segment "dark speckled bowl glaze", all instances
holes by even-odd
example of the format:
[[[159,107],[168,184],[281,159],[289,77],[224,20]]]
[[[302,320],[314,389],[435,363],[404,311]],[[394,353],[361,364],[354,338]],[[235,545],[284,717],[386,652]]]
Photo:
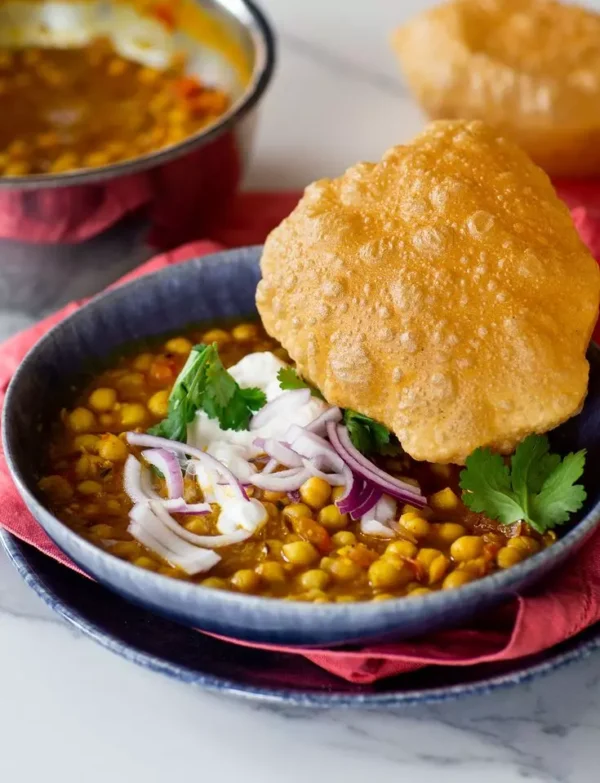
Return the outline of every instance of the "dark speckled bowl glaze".
[[[584,447],[589,451],[585,480],[589,497],[583,514],[558,543],[518,565],[455,590],[384,602],[319,605],[262,598],[204,588],[145,571],[109,555],[75,534],[44,507],[36,487],[48,426],[63,405],[68,404],[78,377],[93,362],[109,356],[126,343],[180,329],[191,323],[255,314],[254,295],[259,273],[260,246],[215,254],[147,276],[102,295],[60,323],[37,343],[21,364],[8,390],[3,417],[4,448],[11,473],[27,506],[48,534],[78,565],[104,585],[132,601],[188,625],[219,634],[252,641],[311,646],[410,637],[460,623],[529,586],[575,551],[597,526],[600,515],[600,355],[595,347],[590,350],[590,388],[584,411],[552,434],[555,448],[563,452]]]

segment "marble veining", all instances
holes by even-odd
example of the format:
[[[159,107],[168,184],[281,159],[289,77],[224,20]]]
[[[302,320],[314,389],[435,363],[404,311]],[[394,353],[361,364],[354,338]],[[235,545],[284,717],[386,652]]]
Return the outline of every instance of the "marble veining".
[[[349,783],[370,780],[415,780],[430,783],[590,783],[597,779],[600,720],[600,653],[524,686],[428,707],[411,707],[393,712],[335,710],[324,712],[259,705],[211,695],[136,667],[96,645],[51,613],[14,572],[4,555],[0,557],[0,778],[20,783],[43,780],[47,783],[154,783],[192,778],[294,783],[313,779]],[[372,0],[368,2],[261,0],[281,34],[280,68],[261,117],[256,155],[246,183],[248,187],[275,188],[298,187],[319,176],[335,174],[357,160],[377,157],[387,146],[408,139],[420,126],[421,118],[398,77],[386,38],[392,25],[432,2],[428,0]],[[10,334],[53,306],[45,290],[39,313],[24,313],[15,306],[0,306],[0,336]],[[103,286],[105,270],[95,276],[87,270],[72,290],[79,296]],[[60,305],[62,292],[57,290],[54,306]]]

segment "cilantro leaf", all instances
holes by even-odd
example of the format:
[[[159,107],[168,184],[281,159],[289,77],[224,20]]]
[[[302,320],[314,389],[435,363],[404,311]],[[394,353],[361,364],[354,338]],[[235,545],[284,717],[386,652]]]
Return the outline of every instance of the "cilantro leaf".
[[[466,461],[466,466],[460,476],[460,485],[463,490],[463,502],[474,511],[484,513],[506,525],[522,519],[541,533],[568,521],[570,515],[581,508],[586,498],[584,486],[575,483],[583,473],[586,451],[568,454],[563,460],[559,455],[550,454],[548,440],[546,436],[530,435],[518,446],[508,468],[503,458],[487,449],[477,449]]]
[[[388,456],[398,455],[403,452],[399,443],[393,434],[383,425],[370,418],[351,409],[347,409],[344,413],[344,421],[353,444],[360,452],[366,455],[375,453]]]
[[[585,460],[585,450],[567,455],[551,474],[545,480],[538,495],[532,500],[532,517],[545,529],[549,529],[568,521],[570,514],[580,509],[587,496],[583,485],[574,483],[583,475]]]
[[[291,367],[282,367],[279,371],[277,376],[281,390],[292,390],[304,388],[310,389],[311,395],[320,399],[324,400],[323,396],[319,390],[311,386],[299,376],[296,370]]]
[[[466,460],[466,469],[461,472],[460,479],[460,486],[463,491],[463,502],[475,512],[482,513],[505,524],[510,524],[523,518],[523,509],[512,491],[509,471],[501,456],[493,453],[488,449],[478,448]]]
[[[194,346],[186,363],[179,375],[170,394],[167,417],[148,431],[152,434],[174,440],[185,442],[187,438],[187,427],[193,420],[198,410],[204,410],[209,417],[217,419],[222,429],[244,430],[248,428],[252,413],[260,409],[266,402],[266,395],[258,388],[242,389],[224,367],[219,356],[217,343],[208,346],[202,344]]]

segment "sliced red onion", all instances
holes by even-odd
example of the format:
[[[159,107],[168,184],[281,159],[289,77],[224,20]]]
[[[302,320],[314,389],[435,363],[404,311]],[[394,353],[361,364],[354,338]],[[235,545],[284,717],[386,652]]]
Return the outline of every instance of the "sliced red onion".
[[[278,416],[286,416],[309,402],[311,394],[308,388],[298,389],[285,391],[258,411],[251,419],[249,429],[253,431],[261,428],[267,424],[274,418]]]
[[[362,534],[386,538],[394,538],[394,531],[376,519],[368,519],[363,516],[360,525]]]
[[[200,547],[204,547],[212,549],[228,546],[244,541],[253,535],[255,531],[243,529],[227,534],[215,535],[200,535],[192,533],[177,523],[163,507],[152,500],[149,504],[153,512],[164,525],[177,536],[185,541]]]
[[[397,511],[397,503],[395,499],[385,494],[384,494],[373,509],[373,518],[382,523],[386,523],[396,517]]]
[[[184,488],[183,479],[180,465],[177,457],[173,452],[162,449],[148,449],[142,452],[142,456],[148,464],[152,465],[158,469],[164,476],[166,484],[168,497],[172,499],[183,497]]]
[[[302,457],[288,446],[272,438],[269,438],[263,441],[263,447],[266,454],[277,461],[278,463],[290,468],[302,466]],[[253,443],[256,445],[256,441]]]
[[[328,422],[339,423],[342,419],[342,411],[337,407],[330,407],[311,422],[304,428],[306,431],[314,433],[320,436],[324,436],[326,433],[326,426]]]
[[[132,432],[127,433],[127,441],[132,445],[154,449],[155,448],[161,448],[172,451],[178,454],[190,455],[199,461],[205,466],[207,470],[216,472],[226,478],[229,484],[238,496],[245,500],[249,500],[242,484],[225,465],[207,453],[197,448],[178,442],[155,436]]]
[[[270,491],[281,492],[292,492],[299,489],[304,482],[310,477],[310,473],[304,468],[297,468],[287,471],[270,474],[265,476],[263,472],[252,477],[252,483],[259,488]]]
[[[211,511],[210,505],[206,503],[187,504],[182,496],[168,500],[160,497],[157,492],[153,489],[149,472],[133,455],[129,455],[124,466],[124,490],[133,503],[143,503],[149,500],[154,500],[160,503],[164,508],[172,513],[191,514],[205,514]]]
[[[276,459],[271,458],[267,463],[261,472],[261,475],[267,475],[273,473],[277,467],[278,463]]]
[[[171,531],[165,528],[148,504],[137,504],[130,514],[131,520],[128,530],[133,537],[149,549],[173,565],[181,568],[190,575],[209,570],[222,558],[211,550],[196,547],[179,538]]]
[[[124,467],[124,471],[123,475],[124,481],[124,488],[126,493],[132,502],[137,503],[142,502],[148,499],[148,491],[151,487],[144,487],[142,483],[143,478],[141,463],[133,455],[129,455],[126,460]]]
[[[303,459],[302,462],[305,468],[311,476],[321,478],[332,486],[344,486],[346,483],[346,479],[342,474],[330,473],[325,473],[317,467],[316,460]]]
[[[352,519],[357,520],[359,519],[373,508],[379,500],[383,493],[380,487],[374,484],[373,484],[363,496],[360,503],[349,512]]]
[[[427,502],[419,489],[391,476],[380,469],[357,450],[352,444],[346,427],[329,422],[327,426],[329,438],[335,450],[348,465],[354,473],[367,479],[380,487],[382,491],[405,502],[422,508],[426,506]]]
[[[342,472],[342,466],[345,464],[340,456],[325,439],[314,433],[308,431],[299,425],[294,424],[287,430],[286,439],[294,450],[303,457],[310,459],[321,457],[327,460],[333,471]]]
[[[336,504],[342,513],[348,513],[360,503],[365,495],[371,488],[371,483],[362,477],[360,476],[353,476],[353,483],[351,489],[345,493],[346,494],[336,501]]]

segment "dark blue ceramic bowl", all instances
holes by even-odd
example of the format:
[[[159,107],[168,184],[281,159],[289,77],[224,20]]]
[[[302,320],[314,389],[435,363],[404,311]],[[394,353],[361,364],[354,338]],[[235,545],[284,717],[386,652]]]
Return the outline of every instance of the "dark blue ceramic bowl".
[[[259,273],[260,246],[220,253],[161,271],[104,294],[66,319],[38,342],[21,364],[8,390],[4,409],[3,432],[5,453],[15,482],[29,509],[56,544],[90,575],[119,594],[154,611],[200,629],[245,640],[296,645],[324,645],[413,636],[457,624],[528,587],[574,552],[597,526],[600,515],[600,355],[595,347],[590,350],[591,373],[589,394],[583,412],[553,433],[554,447],[563,452],[584,447],[589,451],[585,480],[589,498],[582,516],[557,544],[516,566],[453,591],[443,591],[420,597],[383,602],[318,605],[261,598],[204,588],[145,571],[109,555],[75,534],[44,507],[36,487],[49,426],[62,406],[68,405],[79,376],[91,362],[100,361],[129,342],[175,330],[197,322],[255,314],[254,295]]]

